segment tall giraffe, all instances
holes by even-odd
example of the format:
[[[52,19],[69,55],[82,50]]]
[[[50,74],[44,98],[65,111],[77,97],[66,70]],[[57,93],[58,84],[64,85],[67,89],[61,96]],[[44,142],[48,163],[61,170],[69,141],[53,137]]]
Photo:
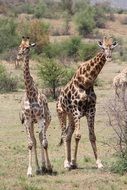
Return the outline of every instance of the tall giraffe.
[[[22,119],[21,117],[22,122],[25,126],[28,140],[29,160],[29,163],[27,172],[27,176],[32,176],[32,149],[34,149],[35,160],[36,168],[36,172],[37,174],[41,172],[52,172],[52,168],[49,160],[48,151],[48,143],[46,135],[46,131],[49,125],[51,120],[51,116],[49,110],[47,100],[45,96],[43,94],[39,93],[38,89],[36,87],[32,77],[30,73],[29,66],[29,56],[30,48],[36,45],[34,44],[36,43],[30,44],[28,36],[27,38],[23,37],[21,43],[19,47],[18,55],[19,57],[23,57],[24,61],[24,71],[25,91],[25,95],[23,99],[22,100]],[[37,156],[36,143],[36,139],[34,133],[34,123],[38,123],[40,130],[39,134],[39,138],[41,146],[41,150],[42,166],[41,171],[40,169]]]
[[[94,122],[96,107],[95,109],[96,103],[96,96],[95,94],[93,85],[95,80],[103,67],[106,61],[111,61],[111,55],[112,51],[117,44],[117,42],[113,42],[113,39],[110,37],[104,37],[102,42],[100,41],[99,40],[98,44],[102,49],[94,58],[88,61],[87,61],[80,65],[77,71],[69,83],[65,86],[61,92],[57,102],[57,111],[60,122],[62,133],[61,143],[63,140],[65,147],[65,152],[66,158],[64,162],[64,167],[69,169],[72,168],[72,169],[77,168],[77,157],[78,145],[81,137],[80,130],[80,118],[86,115],[89,131],[89,137],[93,150],[96,161],[97,167],[99,168],[103,167],[103,166],[100,160],[98,159],[96,143],[96,138],[94,130]],[[72,135],[75,130],[75,148],[73,157],[71,159],[71,141]],[[68,125],[67,122],[67,116],[68,118]]]

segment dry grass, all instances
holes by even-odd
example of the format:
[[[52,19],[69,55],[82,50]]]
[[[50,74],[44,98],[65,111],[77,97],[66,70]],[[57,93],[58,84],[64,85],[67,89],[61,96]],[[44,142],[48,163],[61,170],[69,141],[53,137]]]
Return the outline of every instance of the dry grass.
[[[121,176],[110,172],[109,167],[112,160],[114,160],[114,149],[100,142],[104,141],[109,142],[110,138],[114,135],[112,129],[106,127],[107,118],[104,107],[107,100],[113,93],[112,85],[111,85],[113,77],[121,70],[127,66],[121,64],[111,63],[107,63],[104,67],[99,77],[103,82],[101,87],[96,87],[95,89],[97,96],[97,109],[95,125],[96,134],[97,138],[98,152],[102,161],[104,165],[104,169],[100,170],[96,169],[95,161],[90,143],[88,137],[88,132],[85,118],[82,119],[81,124],[81,128],[82,136],[81,141],[79,145],[78,160],[79,168],[78,170],[68,171],[64,170],[63,166],[64,158],[64,147],[57,147],[60,137],[60,131],[59,124],[56,113],[55,108],[55,102],[50,102],[49,105],[52,115],[52,121],[49,129],[48,130],[49,150],[51,162],[54,170],[59,173],[55,176],[35,176],[35,175],[31,178],[27,178],[26,174],[28,159],[27,144],[25,130],[21,125],[19,119],[20,102],[23,92],[19,92],[7,94],[1,94],[0,97],[0,156],[0,190],[55,190],[57,189],[66,190],[127,190],[127,175]],[[120,24],[119,16],[115,22],[108,22],[108,29],[101,30],[102,33],[107,34],[111,34],[125,38],[127,27]],[[9,71],[18,76],[22,75],[22,70],[14,70],[13,64],[4,63]],[[30,63],[31,68],[31,72],[34,77],[35,81],[37,81],[37,70],[35,70],[35,62]],[[36,125],[36,136],[38,136],[38,129]],[[38,154],[40,151],[40,147],[38,147]]]
[[[0,95],[0,132],[1,130],[0,145],[0,190],[54,190],[58,189],[71,190],[81,190],[85,188],[85,190],[125,190],[127,187],[127,176],[120,176],[116,174],[110,173],[109,168],[110,163],[113,158],[114,149],[102,144],[101,141],[105,140],[108,142],[109,138],[113,135],[113,130],[106,127],[106,123],[107,117],[104,110],[104,106],[106,101],[110,96],[113,92],[111,85],[111,81],[115,75],[115,73],[122,69],[125,65],[118,65],[115,63],[109,63],[105,65],[103,70],[99,76],[100,80],[104,80],[103,86],[96,88],[96,93],[98,97],[97,104],[97,110],[95,128],[96,130],[98,150],[100,157],[104,164],[104,169],[100,170],[96,169],[95,161],[91,147],[88,138],[88,132],[85,118],[82,119],[81,124],[82,138],[79,147],[78,158],[79,170],[69,171],[64,170],[63,166],[64,156],[64,147],[57,147],[60,137],[60,132],[58,120],[56,115],[55,106],[55,102],[50,102],[49,104],[52,115],[52,120],[49,130],[48,128],[49,149],[50,157],[54,170],[59,173],[55,176],[34,176],[29,179],[26,176],[27,164],[28,162],[27,145],[26,137],[24,128],[20,125],[19,116],[18,116],[20,108],[20,100],[24,92],[20,92],[8,94],[4,94]],[[38,136],[38,129],[36,125],[36,136]],[[40,150],[40,147],[38,147],[38,154]]]

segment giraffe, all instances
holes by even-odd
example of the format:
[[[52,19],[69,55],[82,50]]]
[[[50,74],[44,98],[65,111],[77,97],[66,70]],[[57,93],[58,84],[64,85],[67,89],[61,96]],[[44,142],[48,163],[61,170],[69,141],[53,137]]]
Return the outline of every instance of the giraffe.
[[[125,96],[125,92],[127,87],[127,68],[126,68],[122,70],[119,74],[114,77],[113,82],[113,86],[115,90],[115,94],[119,99],[121,94],[121,97],[124,101]]]
[[[84,116],[86,116],[89,132],[89,139],[91,143],[94,154],[96,161],[97,166],[98,168],[102,168],[103,166],[100,159],[98,158],[97,151],[96,142],[96,138],[94,130],[94,121],[96,109],[95,107],[96,105],[96,95],[94,91],[94,85],[93,87],[94,82],[104,65],[106,61],[111,61],[112,57],[111,58],[112,52],[112,51],[117,44],[117,42],[113,42],[113,39],[110,37],[104,37],[102,41],[98,41],[98,45],[100,46],[102,50],[93,58],[92,59],[81,64],[72,78],[62,90],[59,96],[56,104],[56,108],[61,127],[62,132],[61,135],[61,142],[60,144],[64,143],[65,149],[65,155],[64,168],[69,169],[76,169],[77,167],[77,157],[78,145],[81,138],[80,129],[80,119]],[[71,141],[72,135],[75,130],[75,145],[73,157],[71,157]]]
[[[18,54],[19,57],[23,57],[24,63],[24,72],[25,90],[25,94],[22,100],[21,106],[22,110],[21,118],[22,124],[24,124],[25,125],[28,142],[29,158],[29,163],[27,172],[27,176],[32,176],[32,149],[34,150],[35,160],[36,170],[36,174],[48,172],[52,172],[52,167],[49,159],[48,152],[48,143],[46,135],[46,132],[51,120],[51,117],[46,97],[38,91],[38,90],[30,73],[29,66],[29,56],[30,48],[36,45],[35,44],[35,43],[31,44],[29,41],[29,37],[22,37],[22,39],[21,43],[19,47]],[[42,166],[40,171],[38,160],[36,146],[36,139],[34,133],[34,123],[38,123],[40,131],[39,134],[39,138],[41,146],[41,164]]]
[[[18,69],[20,66],[20,62],[23,62],[23,56],[17,54],[15,62],[15,69]]]

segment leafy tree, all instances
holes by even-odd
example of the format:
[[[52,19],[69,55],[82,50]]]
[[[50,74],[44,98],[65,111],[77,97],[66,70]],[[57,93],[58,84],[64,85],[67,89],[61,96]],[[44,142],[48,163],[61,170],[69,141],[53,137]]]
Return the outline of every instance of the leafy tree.
[[[44,86],[50,88],[51,90],[52,96],[55,100],[56,98],[56,91],[57,87],[58,87],[67,83],[69,81],[72,76],[74,72],[71,70],[66,70],[63,66],[58,63],[53,59],[46,58],[42,60],[42,64],[39,65],[39,73],[38,73],[43,82]]]

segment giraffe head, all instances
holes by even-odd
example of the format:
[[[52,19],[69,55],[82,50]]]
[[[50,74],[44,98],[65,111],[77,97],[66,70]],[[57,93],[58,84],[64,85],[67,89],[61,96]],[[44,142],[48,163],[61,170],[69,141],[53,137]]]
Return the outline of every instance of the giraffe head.
[[[113,41],[112,37],[104,37],[102,41],[98,41],[98,45],[102,48],[105,54],[105,56],[107,61],[111,61],[112,59],[112,50],[119,44],[115,41]]]
[[[21,43],[18,50],[18,56],[22,56],[21,57],[27,54],[28,53],[29,53],[31,47],[33,47],[37,44],[33,43],[30,43],[29,38],[30,37],[24,37],[23,35]]]

